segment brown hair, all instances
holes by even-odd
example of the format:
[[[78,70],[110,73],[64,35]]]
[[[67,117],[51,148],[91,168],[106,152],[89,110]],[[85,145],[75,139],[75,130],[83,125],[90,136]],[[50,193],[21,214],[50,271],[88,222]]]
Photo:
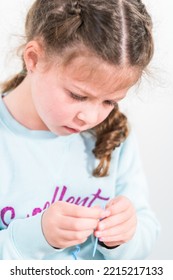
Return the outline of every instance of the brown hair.
[[[141,73],[146,68],[152,57],[153,53],[152,24],[150,16],[141,0],[77,0],[36,0],[30,9],[27,15],[25,27],[26,33],[26,43],[34,39],[41,39],[46,53],[49,55],[54,54],[62,54],[69,49],[76,47],[80,44],[84,46],[94,54],[110,64],[122,66],[132,66],[138,68]],[[128,132],[127,119],[119,110],[117,105],[106,119],[91,131],[96,135],[96,144],[93,152],[96,158],[100,159],[100,165],[94,170],[93,175],[99,177],[107,175],[111,158],[111,153],[117,147],[126,139]],[[11,80],[4,83],[2,88],[4,92],[14,88],[22,82],[26,75],[26,68],[23,62],[23,70]]]

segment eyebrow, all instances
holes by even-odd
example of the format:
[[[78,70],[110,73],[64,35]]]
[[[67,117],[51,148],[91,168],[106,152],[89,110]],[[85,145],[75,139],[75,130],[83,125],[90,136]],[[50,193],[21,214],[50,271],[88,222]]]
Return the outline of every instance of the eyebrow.
[[[96,98],[96,97],[82,89],[76,86],[74,87],[79,90],[80,91],[81,91],[86,95],[89,97],[91,97]],[[124,94],[123,96],[121,96],[116,99],[105,99],[113,102],[117,102],[124,98]],[[113,94],[112,92],[111,94]]]
[[[76,86],[74,87],[76,88],[80,91],[81,91],[86,95],[91,97],[95,97],[94,96],[82,89]]]

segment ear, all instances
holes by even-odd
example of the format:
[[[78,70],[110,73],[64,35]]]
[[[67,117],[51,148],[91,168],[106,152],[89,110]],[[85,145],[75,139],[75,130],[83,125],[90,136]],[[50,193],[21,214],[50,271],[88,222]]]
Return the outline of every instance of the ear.
[[[28,42],[25,47],[23,55],[24,63],[25,61],[26,68],[28,72],[33,72],[37,67],[43,56],[43,49],[40,44],[36,41],[33,40],[33,41]]]

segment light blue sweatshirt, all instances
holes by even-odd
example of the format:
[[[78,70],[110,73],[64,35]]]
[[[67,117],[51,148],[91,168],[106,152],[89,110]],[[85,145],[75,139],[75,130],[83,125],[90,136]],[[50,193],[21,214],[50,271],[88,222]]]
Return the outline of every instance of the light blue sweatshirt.
[[[157,220],[150,208],[148,201],[148,192],[146,180],[142,169],[136,142],[132,132],[124,143],[113,152],[109,176],[101,178],[96,178],[91,175],[93,168],[97,166],[98,162],[95,158],[92,152],[94,145],[94,139],[89,133],[75,134],[67,136],[57,136],[48,131],[33,131],[26,128],[17,122],[9,113],[4,103],[2,98],[0,98],[0,259],[53,259],[68,260],[73,259],[73,254],[77,247],[72,247],[58,250],[50,246],[44,238],[41,227],[41,218],[43,211],[56,201],[64,201],[88,207],[99,205],[103,208],[109,200],[109,199],[119,195],[123,195],[129,198],[133,203],[136,209],[138,221],[136,232],[132,240],[114,249],[108,249],[98,244],[95,256],[92,256],[94,243],[94,237],[91,235],[86,242],[80,245],[80,250],[77,255],[77,259],[107,259],[111,260],[120,259],[144,259],[149,255],[158,235],[159,227]]]

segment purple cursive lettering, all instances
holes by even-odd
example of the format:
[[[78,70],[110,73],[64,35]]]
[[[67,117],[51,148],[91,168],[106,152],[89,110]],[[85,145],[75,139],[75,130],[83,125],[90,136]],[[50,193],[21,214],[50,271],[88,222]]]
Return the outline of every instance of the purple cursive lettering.
[[[72,196],[68,196],[68,189],[65,185],[61,188],[58,186],[56,186],[51,200],[50,201],[46,201],[43,206],[38,206],[34,208],[31,212],[31,214],[26,214],[25,217],[28,218],[31,216],[34,216],[40,213],[44,210],[48,208],[52,204],[58,201],[64,201],[69,203],[73,203],[77,205],[83,205],[81,206],[91,207],[94,203],[98,203],[99,205],[99,201],[108,201],[110,197],[106,197],[102,195],[102,189],[99,188],[97,191],[89,196],[83,197],[79,196],[79,197]],[[2,222],[7,228],[12,219],[13,220],[16,216],[14,207],[7,206],[2,209],[0,213],[0,217],[2,221]]]

